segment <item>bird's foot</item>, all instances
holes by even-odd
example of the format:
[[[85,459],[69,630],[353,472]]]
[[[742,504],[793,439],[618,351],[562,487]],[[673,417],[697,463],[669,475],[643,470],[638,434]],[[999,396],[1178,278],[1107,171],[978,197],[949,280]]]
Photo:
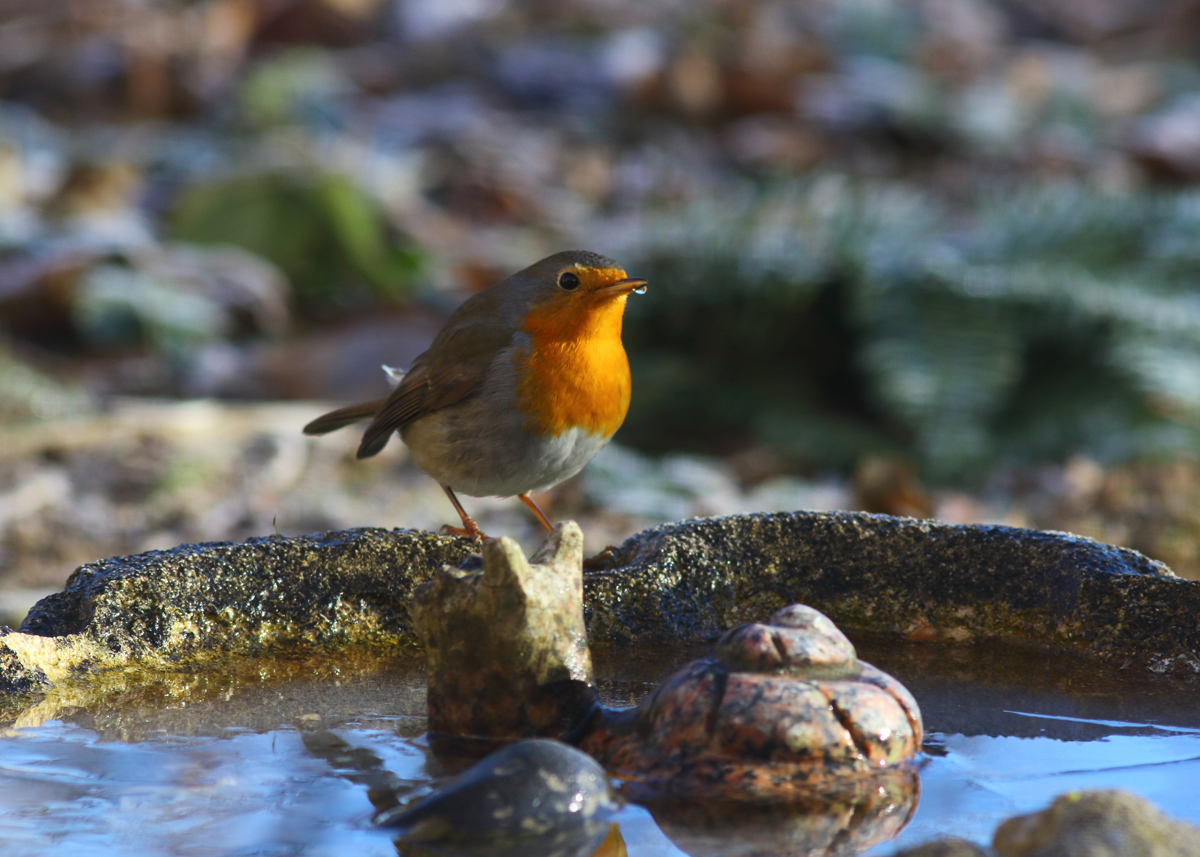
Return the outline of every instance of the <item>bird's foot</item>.
[[[468,518],[465,522],[469,526],[463,527],[456,527],[449,525],[443,525],[438,532],[443,535],[464,536],[473,539],[474,541],[481,542],[489,537],[481,531],[474,521]]]
[[[463,524],[462,528],[445,525],[441,528],[440,533],[448,535],[466,536],[480,543],[488,537],[481,531],[476,523],[467,513],[458,500],[450,486],[442,484],[442,488],[458,513]]]

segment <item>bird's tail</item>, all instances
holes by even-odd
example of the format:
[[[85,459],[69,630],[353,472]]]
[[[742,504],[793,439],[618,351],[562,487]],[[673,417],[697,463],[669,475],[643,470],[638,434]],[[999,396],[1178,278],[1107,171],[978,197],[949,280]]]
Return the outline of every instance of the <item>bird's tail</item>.
[[[386,397],[359,404],[344,407],[320,416],[303,427],[303,433],[307,435],[322,435],[336,430],[353,423],[371,419],[387,401]]]

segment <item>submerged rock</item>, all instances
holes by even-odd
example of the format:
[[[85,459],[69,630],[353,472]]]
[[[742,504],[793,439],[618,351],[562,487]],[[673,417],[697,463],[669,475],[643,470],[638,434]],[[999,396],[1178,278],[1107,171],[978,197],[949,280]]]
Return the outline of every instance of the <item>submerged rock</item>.
[[[591,854],[608,833],[610,818],[621,808],[604,771],[590,756],[568,745],[547,738],[520,741],[495,752],[465,772],[453,784],[410,807],[399,807],[379,815],[378,824],[399,829],[401,842],[431,849],[440,854],[537,855],[572,857]]]
[[[853,646],[824,615],[801,604],[778,610],[767,623],[742,625],[725,633],[716,646],[716,657],[694,660],[663,682],[635,710],[599,713],[580,745],[640,791],[723,799],[757,799],[834,794],[848,782],[899,764],[918,753],[924,730],[916,701],[895,679],[857,659]]]
[[[1002,857],[1194,857],[1200,854],[1200,828],[1169,819],[1144,800],[1126,792],[1113,790],[1072,792],[1059,796],[1049,808],[1040,812],[1012,818],[1003,823],[994,834],[993,848]]]
[[[1139,553],[1066,534],[990,526],[956,526],[863,513],[793,512],[686,521],[645,531],[592,561],[584,578],[585,614],[591,639],[627,643],[703,639],[794,602],[811,604],[843,626],[897,632],[919,640],[992,638],[1096,657],[1122,665],[1165,668],[1185,676],[1200,653],[1200,581],[1183,581]],[[466,540],[404,530],[361,529],[310,536],[188,546],[85,564],[70,577],[65,590],[38,603],[17,632],[0,639],[0,688],[10,690],[136,661],[168,665],[215,654],[253,654],[298,643],[319,647],[354,643],[416,644],[409,608],[414,590],[444,564],[457,565],[475,546]]]

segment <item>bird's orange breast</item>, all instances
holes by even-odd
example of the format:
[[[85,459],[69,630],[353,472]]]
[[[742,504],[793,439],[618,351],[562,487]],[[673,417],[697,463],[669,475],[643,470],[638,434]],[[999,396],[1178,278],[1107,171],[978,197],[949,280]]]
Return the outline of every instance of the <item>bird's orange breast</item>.
[[[532,344],[515,352],[519,407],[526,416],[525,430],[544,435],[556,436],[575,428],[606,437],[611,436],[623,422],[629,407],[631,384],[629,365],[621,340],[621,331],[625,300],[624,295],[582,305],[553,303],[530,312],[523,327]]]

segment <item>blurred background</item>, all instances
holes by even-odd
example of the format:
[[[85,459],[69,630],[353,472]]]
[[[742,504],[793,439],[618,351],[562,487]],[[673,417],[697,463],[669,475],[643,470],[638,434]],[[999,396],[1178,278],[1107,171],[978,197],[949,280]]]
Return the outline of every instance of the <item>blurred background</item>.
[[[82,561],[190,542],[367,525],[433,527],[456,519],[438,487],[413,468],[396,442],[377,460],[354,462],[355,432],[305,439],[299,428],[327,407],[384,393],[383,364],[406,366],[464,297],[552,252],[575,247],[609,254],[652,285],[625,316],[635,386],[631,413],[613,448],[546,498],[551,516],[579,518],[594,551],[663,519],[751,510],[842,508],[1063,529],[1134,547],[1195,578],[1200,566],[1200,0],[4,0],[0,0],[0,621],[12,621]],[[539,529],[516,501],[469,501],[484,527],[537,544]]]

